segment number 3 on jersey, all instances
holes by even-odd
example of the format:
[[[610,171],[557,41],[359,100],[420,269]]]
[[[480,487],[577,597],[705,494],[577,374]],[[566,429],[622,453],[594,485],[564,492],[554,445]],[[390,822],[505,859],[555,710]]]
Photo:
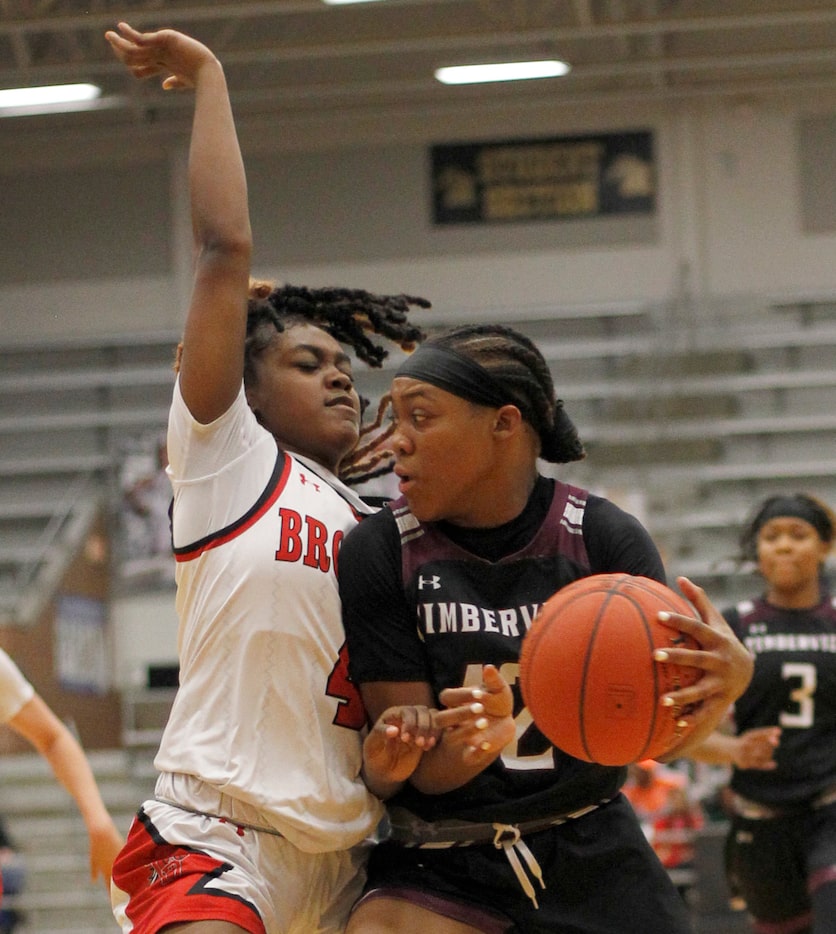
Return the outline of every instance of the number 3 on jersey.
[[[340,649],[338,659],[328,678],[326,694],[338,700],[337,709],[333,720],[333,724],[357,731],[361,730],[366,724],[366,713],[359,690],[349,676],[347,646],[344,642]]]
[[[796,686],[789,692],[789,699],[795,706],[794,712],[784,711],[780,714],[779,722],[782,727],[808,728],[812,726],[814,721],[814,697],[817,686],[817,670],[814,665],[807,663],[787,663],[782,666],[782,676],[786,681],[795,680]]]

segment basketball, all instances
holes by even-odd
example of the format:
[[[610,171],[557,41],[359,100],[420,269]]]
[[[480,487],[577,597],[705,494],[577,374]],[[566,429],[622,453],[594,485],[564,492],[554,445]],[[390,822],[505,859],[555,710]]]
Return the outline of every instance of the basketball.
[[[700,648],[694,639],[657,621],[660,610],[693,617],[696,613],[688,601],[665,585],[651,579],[624,574],[602,574],[583,578],[561,589],[544,603],[524,640],[520,658],[520,683],[523,699],[538,729],[559,749],[579,759],[609,766],[618,766],[663,755],[677,741],[676,724],[682,711],[661,706],[660,699],[667,692],[696,683],[702,670],[652,660],[655,649],[671,647]]]

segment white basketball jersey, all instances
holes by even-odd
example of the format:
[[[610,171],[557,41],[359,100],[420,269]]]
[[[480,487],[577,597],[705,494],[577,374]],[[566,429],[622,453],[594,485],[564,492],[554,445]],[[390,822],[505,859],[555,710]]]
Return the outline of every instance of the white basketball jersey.
[[[280,454],[273,437],[258,425],[242,394],[230,410],[210,426],[200,426],[190,416],[177,389],[169,426],[169,471],[174,487],[173,530],[177,567],[180,685],[155,763],[160,771],[193,774],[223,793],[260,809],[262,820],[306,852],[346,849],[371,834],[382,815],[382,806],[359,778],[365,715],[356,690],[348,680],[345,640],[335,571],[342,537],[369,508],[326,469],[301,457]]]

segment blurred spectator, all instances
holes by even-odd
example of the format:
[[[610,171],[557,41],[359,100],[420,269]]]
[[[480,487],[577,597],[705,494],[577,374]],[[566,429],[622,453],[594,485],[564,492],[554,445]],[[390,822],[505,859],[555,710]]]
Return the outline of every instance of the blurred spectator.
[[[667,803],[662,813],[653,821],[651,841],[654,850],[683,897],[687,898],[695,882],[695,846],[697,833],[702,829],[704,822],[702,810],[699,804],[691,799],[685,786],[680,787],[674,786],[668,790]]]
[[[646,836],[651,837],[653,822],[666,810],[671,789],[684,787],[687,781],[687,776],[653,760],[644,760],[628,766],[628,778],[622,790],[632,805],[645,831]]]
[[[26,873],[25,861],[9,835],[4,821],[0,817],[0,882],[2,882],[2,894],[7,895],[15,895],[22,891],[25,885]],[[12,908],[6,907],[0,901],[0,934],[12,934],[20,923],[21,919],[19,912]]]
[[[628,779],[622,790],[631,803],[654,850],[683,897],[687,896],[695,881],[694,872],[695,838],[704,821],[702,810],[689,794],[688,777],[683,773],[652,760],[646,760],[629,765]]]
[[[152,586],[174,581],[174,569],[169,510],[172,498],[171,483],[167,475],[168,457],[165,437],[161,436],[152,440],[147,438],[137,449],[124,456],[120,476],[124,507],[121,516],[121,535],[120,573],[123,579],[132,583]]]

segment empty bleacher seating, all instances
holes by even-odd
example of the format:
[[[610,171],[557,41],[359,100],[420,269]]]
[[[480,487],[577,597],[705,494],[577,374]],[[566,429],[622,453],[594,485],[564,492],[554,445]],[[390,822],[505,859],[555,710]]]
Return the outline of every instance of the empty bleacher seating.
[[[557,389],[586,442],[589,454],[585,463],[562,468],[559,475],[615,496],[625,495],[641,502],[641,515],[660,544],[672,575],[685,571],[708,582],[723,597],[753,584],[731,561],[736,529],[756,500],[774,490],[807,489],[835,501],[836,400],[836,303],[826,298],[795,300],[786,297],[774,303],[738,300],[690,311],[636,302],[583,306],[421,312],[428,331],[456,323],[489,321],[510,322],[537,340],[552,368]],[[10,620],[35,606],[24,599],[27,585],[43,594],[48,555],[80,528],[93,506],[118,497],[115,469],[125,440],[164,427],[173,378],[171,363],[176,334],[7,347],[0,354],[0,421],[2,494],[0,498],[0,614]],[[395,353],[379,372],[357,367],[360,389],[373,399],[385,391],[400,357]]]
[[[142,432],[161,430],[165,423],[173,378],[172,365],[175,334],[93,341],[55,341],[34,345],[8,345],[0,351],[0,588],[0,620],[14,623],[31,621],[48,599],[98,511],[110,506],[116,493],[116,469],[124,442]]]

